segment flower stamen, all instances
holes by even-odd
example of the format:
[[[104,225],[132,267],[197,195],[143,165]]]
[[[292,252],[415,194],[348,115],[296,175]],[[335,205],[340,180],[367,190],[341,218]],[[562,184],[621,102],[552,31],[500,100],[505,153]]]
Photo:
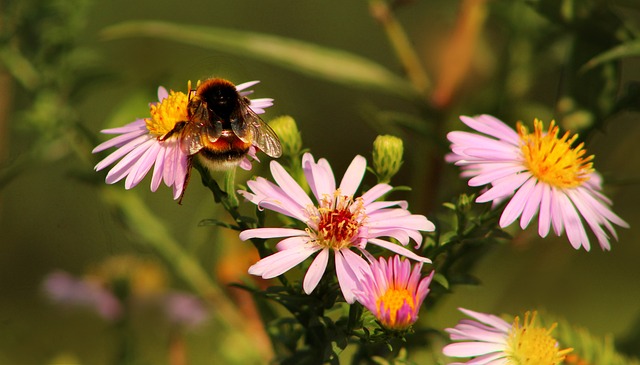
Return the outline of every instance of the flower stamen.
[[[365,217],[363,200],[359,197],[354,200],[352,196],[346,196],[341,194],[338,188],[332,196],[325,194],[319,203],[317,210],[317,214],[311,215],[311,220],[317,228],[314,230],[316,239],[320,245],[337,250],[350,246],[358,235],[358,232],[363,223]]]
[[[404,323],[397,323],[399,319],[402,322],[406,322],[411,319],[409,316],[399,316],[397,312],[408,306],[408,313],[416,312],[414,299],[410,292],[405,288],[396,288],[391,286],[376,300],[377,314],[377,318],[386,318],[389,323],[385,323],[386,327],[391,328],[401,327],[403,328],[408,325]]]
[[[534,122],[534,131],[530,134],[526,127],[519,123],[517,125],[517,130],[521,140],[521,150],[524,156],[526,165],[530,172],[541,181],[560,188],[569,188],[579,186],[589,179],[589,175],[593,172],[593,154],[585,158],[584,142],[572,149],[571,145],[577,140],[577,133],[570,138],[570,133],[566,132],[562,137],[558,139],[559,129],[554,120],[550,123],[547,133],[543,132],[544,125],[537,118]]]
[[[167,97],[159,102],[151,105],[150,110],[151,118],[145,118],[146,127],[151,135],[161,137],[172,131],[176,124],[179,122],[188,120],[188,113],[187,111],[188,99],[187,95],[181,92],[171,91]]]
[[[568,353],[574,350],[570,348],[562,350],[558,350],[557,340],[550,335],[557,325],[556,322],[548,328],[536,327],[535,323],[537,312],[526,312],[522,325],[520,325],[520,318],[516,316],[508,338],[508,345],[509,349],[506,352],[509,358],[514,364],[521,365],[529,365],[546,364],[553,365],[560,364]]]

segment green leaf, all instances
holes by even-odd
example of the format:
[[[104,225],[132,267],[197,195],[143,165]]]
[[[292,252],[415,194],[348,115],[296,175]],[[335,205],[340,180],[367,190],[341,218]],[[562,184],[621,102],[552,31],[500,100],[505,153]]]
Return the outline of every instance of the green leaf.
[[[586,71],[604,63],[614,60],[622,58],[636,56],[640,56],[640,39],[624,43],[598,55],[590,60],[582,67],[582,71]]]
[[[144,36],[165,39],[265,61],[305,74],[328,81],[361,88],[382,91],[410,99],[418,98],[419,94],[407,81],[380,65],[366,58],[344,51],[279,36],[220,28],[179,24],[157,21],[130,21],[110,26],[103,30],[102,35],[107,39],[114,39]]]
[[[199,227],[212,226],[218,226],[231,229],[234,230],[240,230],[240,227],[228,223],[214,218],[209,218],[211,219],[205,219],[201,220],[198,224]]]
[[[449,282],[445,276],[441,274],[437,273],[436,273],[433,278],[433,280],[441,285],[446,289],[449,290],[450,288]]]

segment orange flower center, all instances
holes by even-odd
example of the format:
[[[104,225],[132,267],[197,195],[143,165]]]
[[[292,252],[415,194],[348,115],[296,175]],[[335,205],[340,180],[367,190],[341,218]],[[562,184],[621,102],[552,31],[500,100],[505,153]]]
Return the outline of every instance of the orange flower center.
[[[382,324],[388,328],[404,328],[408,326],[411,318],[397,318],[398,311],[407,303],[411,309],[411,313],[415,311],[415,303],[414,298],[410,292],[405,288],[395,288],[391,287],[386,290],[386,292],[376,300],[376,306],[378,309],[377,318],[384,318],[384,322],[390,321]],[[382,315],[381,311],[385,313],[389,313],[388,317]]]
[[[580,185],[589,179],[589,174],[593,172],[593,155],[585,157],[584,142],[573,148],[571,146],[577,138],[577,134],[570,138],[570,133],[566,132],[562,137],[558,139],[559,127],[552,121],[546,134],[543,130],[543,123],[536,119],[534,123],[534,130],[531,134],[520,122],[516,126],[522,143],[521,148],[524,155],[526,165],[530,172],[541,181],[553,186],[561,188],[572,188]]]
[[[145,119],[147,129],[151,134],[159,137],[163,136],[172,130],[178,122],[184,121],[188,121],[188,114],[187,110],[188,98],[186,94],[179,92],[171,91],[168,97],[157,103],[151,105],[150,110],[151,117]]]
[[[536,365],[543,364],[554,365],[561,364],[566,355],[574,349],[569,348],[562,350],[558,350],[557,340],[550,335],[557,325],[555,322],[550,328],[537,327],[535,321],[537,313],[534,310],[533,315],[526,311],[524,320],[521,326],[519,322],[519,317],[515,318],[512,328],[509,334],[507,355],[509,360],[515,365]]]

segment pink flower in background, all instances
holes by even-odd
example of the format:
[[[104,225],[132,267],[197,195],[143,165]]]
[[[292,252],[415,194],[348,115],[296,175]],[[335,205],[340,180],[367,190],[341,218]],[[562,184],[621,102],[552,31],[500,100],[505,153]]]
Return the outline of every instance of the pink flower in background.
[[[84,307],[93,310],[106,320],[114,321],[122,316],[122,307],[119,301],[110,291],[96,283],[76,278],[66,272],[60,271],[56,271],[49,274],[45,279],[43,283],[43,288],[46,295],[53,301],[62,305]]]
[[[121,299],[117,298],[110,288],[103,286],[99,282],[83,278],[77,278],[64,271],[54,271],[46,276],[43,282],[43,289],[48,298],[53,302],[69,307],[75,307],[86,308],[94,311],[104,319],[110,321],[116,321],[122,317],[124,308]],[[170,290],[164,293],[136,293],[132,291],[127,302],[148,311],[149,305],[159,307],[170,323],[191,328],[197,327],[206,321],[209,316],[208,311],[204,303],[192,294]],[[127,306],[130,310],[133,306]]]
[[[518,123],[517,132],[501,121],[489,115],[482,115],[473,118],[462,116],[461,121],[482,134],[457,131],[448,134],[453,154],[447,155],[447,160],[463,167],[463,177],[469,177],[469,186],[481,186],[489,184],[490,188],[475,200],[479,203],[509,199],[499,222],[501,227],[507,227],[520,217],[520,227],[526,228],[534,216],[538,213],[538,232],[541,237],[546,237],[552,225],[558,237],[566,231],[570,243],[576,249],[583,248],[590,250],[590,242],[585,229],[585,222],[595,235],[602,249],[610,250],[609,235],[617,239],[617,234],[613,224],[623,227],[628,227],[627,223],[615,214],[610,207],[613,202],[601,193],[602,187],[601,177],[592,167],[593,156],[584,157],[586,153],[582,144],[572,147],[578,135],[570,136],[569,131],[560,137],[558,128],[553,121],[545,133],[542,122],[535,120],[534,131],[530,133],[522,124]]]
[[[397,256],[387,259],[382,258],[371,263],[370,269],[358,284],[358,290],[354,291],[357,300],[371,312],[375,315],[378,320],[385,328],[393,330],[404,330],[409,328],[418,318],[419,309],[430,290],[429,286],[434,274],[434,270],[427,277],[421,278],[422,263],[417,263],[412,267],[410,262]]]
[[[106,183],[113,184],[125,178],[125,188],[130,189],[138,184],[154,166],[150,189],[155,192],[162,181],[173,190],[174,199],[180,198],[188,171],[188,153],[186,147],[182,146],[178,133],[163,140],[162,138],[175,128],[176,123],[188,120],[188,106],[189,98],[187,94],[173,91],[169,92],[163,87],[159,87],[158,92],[159,102],[150,104],[150,118],[138,119],[122,127],[102,130],[102,133],[119,135],[95,147],[92,152],[97,153],[113,147],[118,148],[95,166],[95,170],[99,171],[117,162],[107,174]],[[251,109],[258,114],[264,113],[265,108],[273,105],[273,99],[267,98],[250,100]],[[253,91],[245,90],[259,82],[253,81],[235,86],[242,96],[250,95]],[[238,166],[246,170],[251,170],[251,162],[245,157]],[[247,154],[256,160],[256,149],[252,146]]]
[[[403,247],[413,240],[418,248],[423,240],[420,231],[433,231],[435,227],[425,216],[410,214],[405,201],[377,201],[392,189],[390,185],[378,184],[359,197],[354,196],[363,178],[366,168],[366,159],[360,155],[355,157],[337,188],[334,174],[327,160],[321,159],[316,163],[312,155],[307,153],[301,158],[304,174],[317,203],[315,203],[277,161],[272,161],[270,165],[275,184],[261,177],[246,183],[252,192],[238,191],[247,199],[262,208],[266,208],[301,221],[306,225],[307,229],[283,228],[261,228],[245,230],[239,235],[242,240],[254,238],[285,238],[276,245],[277,252],[261,260],[249,268],[249,273],[267,279],[279,276],[317,253],[304,278],[303,287],[305,293],[310,294],[317,286],[325,271],[331,251],[334,255],[337,278],[346,302],[351,303],[355,302],[354,290],[368,268],[368,263],[358,252],[373,261],[366,249],[368,243],[382,247],[396,253],[421,262],[431,262],[426,258],[421,257]],[[400,241],[401,246],[379,237],[390,237]]]
[[[445,355],[451,357],[474,358],[467,362],[450,363],[449,365],[471,364],[476,365],[501,365],[512,364],[535,365],[540,364],[559,365],[572,349],[559,350],[557,340],[550,335],[557,325],[555,323],[549,328],[540,327],[536,323],[537,312],[525,313],[524,321],[520,325],[520,320],[517,316],[512,324],[494,315],[476,312],[467,309],[459,308],[459,310],[473,319],[463,319],[453,328],[446,328],[452,341],[462,341],[447,345],[442,349]]]
[[[203,302],[191,294],[176,292],[171,293],[167,294],[163,300],[164,310],[170,322],[174,324],[181,325],[192,328],[202,324],[208,319],[209,314]]]

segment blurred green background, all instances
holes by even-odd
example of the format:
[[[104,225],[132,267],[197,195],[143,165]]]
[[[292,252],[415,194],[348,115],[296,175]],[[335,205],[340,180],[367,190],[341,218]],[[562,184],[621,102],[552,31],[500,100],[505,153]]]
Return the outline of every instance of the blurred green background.
[[[81,82],[72,98],[74,116],[95,138],[105,126],[123,125],[148,113],[147,103],[154,100],[158,85],[184,91],[187,81],[220,75],[236,83],[259,79],[254,97],[273,97],[276,105],[265,114],[265,121],[282,114],[292,115],[298,123],[305,145],[318,157],[327,157],[339,177],[356,153],[369,157],[375,135],[389,130],[372,120],[372,115],[386,110],[419,115],[421,104],[383,92],[333,83],[258,59],[152,37],[129,37],[107,40],[101,32],[106,27],[129,20],[155,20],[257,32],[287,37],[346,51],[369,58],[402,77],[403,70],[381,26],[373,19],[366,1],[337,2],[263,1],[258,0],[169,2],[116,0],[89,3],[76,34],[77,46],[90,53],[86,66],[99,76]],[[106,258],[125,253],[153,259],[153,248],[135,243],[139,240],[121,227],[120,219],[101,197],[103,186],[95,183],[94,160],[82,160],[73,153],[73,143],[63,139],[47,145],[39,159],[31,159],[6,181],[0,194],[0,364],[46,364],[60,359],[94,365],[111,363],[118,341],[118,331],[90,311],[65,310],[47,300],[40,289],[43,277],[59,268],[79,276]],[[623,340],[640,329],[640,238],[639,227],[640,113],[627,110],[612,117],[588,138],[588,152],[596,155],[595,166],[605,177],[607,195],[614,201],[614,210],[632,226],[622,230],[610,253],[593,246],[591,252],[572,250],[565,237],[535,239],[535,229],[524,232],[515,243],[496,246],[473,271],[481,282],[480,286],[459,286],[433,309],[421,313],[422,321],[438,329],[454,325],[460,317],[457,306],[493,313],[516,313],[535,308],[544,309],[600,335],[611,334]],[[440,109],[445,128],[463,128],[455,116],[490,112],[512,124],[518,118],[529,124],[536,116],[547,122],[553,117],[567,75],[549,62],[549,50],[534,36],[536,47],[509,47],[507,40],[514,28],[507,20],[520,19],[524,33],[528,24],[545,24],[538,16],[516,17],[512,12],[524,11],[524,2],[496,1],[478,5],[485,14],[470,51],[470,65],[449,104]],[[197,226],[199,221],[217,215],[210,193],[194,178],[181,207],[170,199],[170,190],[162,186],[156,194],[148,191],[149,178],[127,193],[139,195],[176,239],[204,262],[205,269],[215,277],[223,275],[217,262],[222,259],[242,273],[251,261],[232,258],[236,251],[245,256],[249,243],[241,243],[223,229]],[[443,73],[440,59],[451,40],[462,10],[472,1],[412,1],[395,12],[434,83]],[[38,128],[24,122],[34,95],[0,66],[0,157],[6,167],[19,160],[38,142]],[[438,191],[423,191],[415,185],[430,144],[444,146],[444,140],[416,139],[411,130],[400,128],[405,139],[405,164],[394,185],[412,185],[415,191],[401,196],[410,201],[413,213],[436,214],[428,200],[434,200],[435,208],[465,187],[457,178],[457,168],[445,166]],[[185,334],[190,364],[205,364],[223,358],[230,363],[247,344],[234,343],[211,322]],[[134,321],[140,364],[168,364],[169,325],[142,311]],[[58,1],[8,2],[1,3],[4,48],[10,46],[11,14],[40,14],[22,25],[46,33],[48,24],[36,22],[60,10]],[[523,67],[550,67],[532,78],[523,71],[521,95],[514,90],[515,105],[495,103],[495,84],[503,82],[505,58],[517,63],[518,55],[530,57]],[[617,77],[621,85],[640,78],[640,58],[623,57]],[[635,2],[613,1],[611,7],[631,24],[640,25],[640,13]],[[168,269],[168,285],[182,290],[186,286]],[[261,165],[240,178],[267,171]],[[121,181],[113,189],[125,190]]]

